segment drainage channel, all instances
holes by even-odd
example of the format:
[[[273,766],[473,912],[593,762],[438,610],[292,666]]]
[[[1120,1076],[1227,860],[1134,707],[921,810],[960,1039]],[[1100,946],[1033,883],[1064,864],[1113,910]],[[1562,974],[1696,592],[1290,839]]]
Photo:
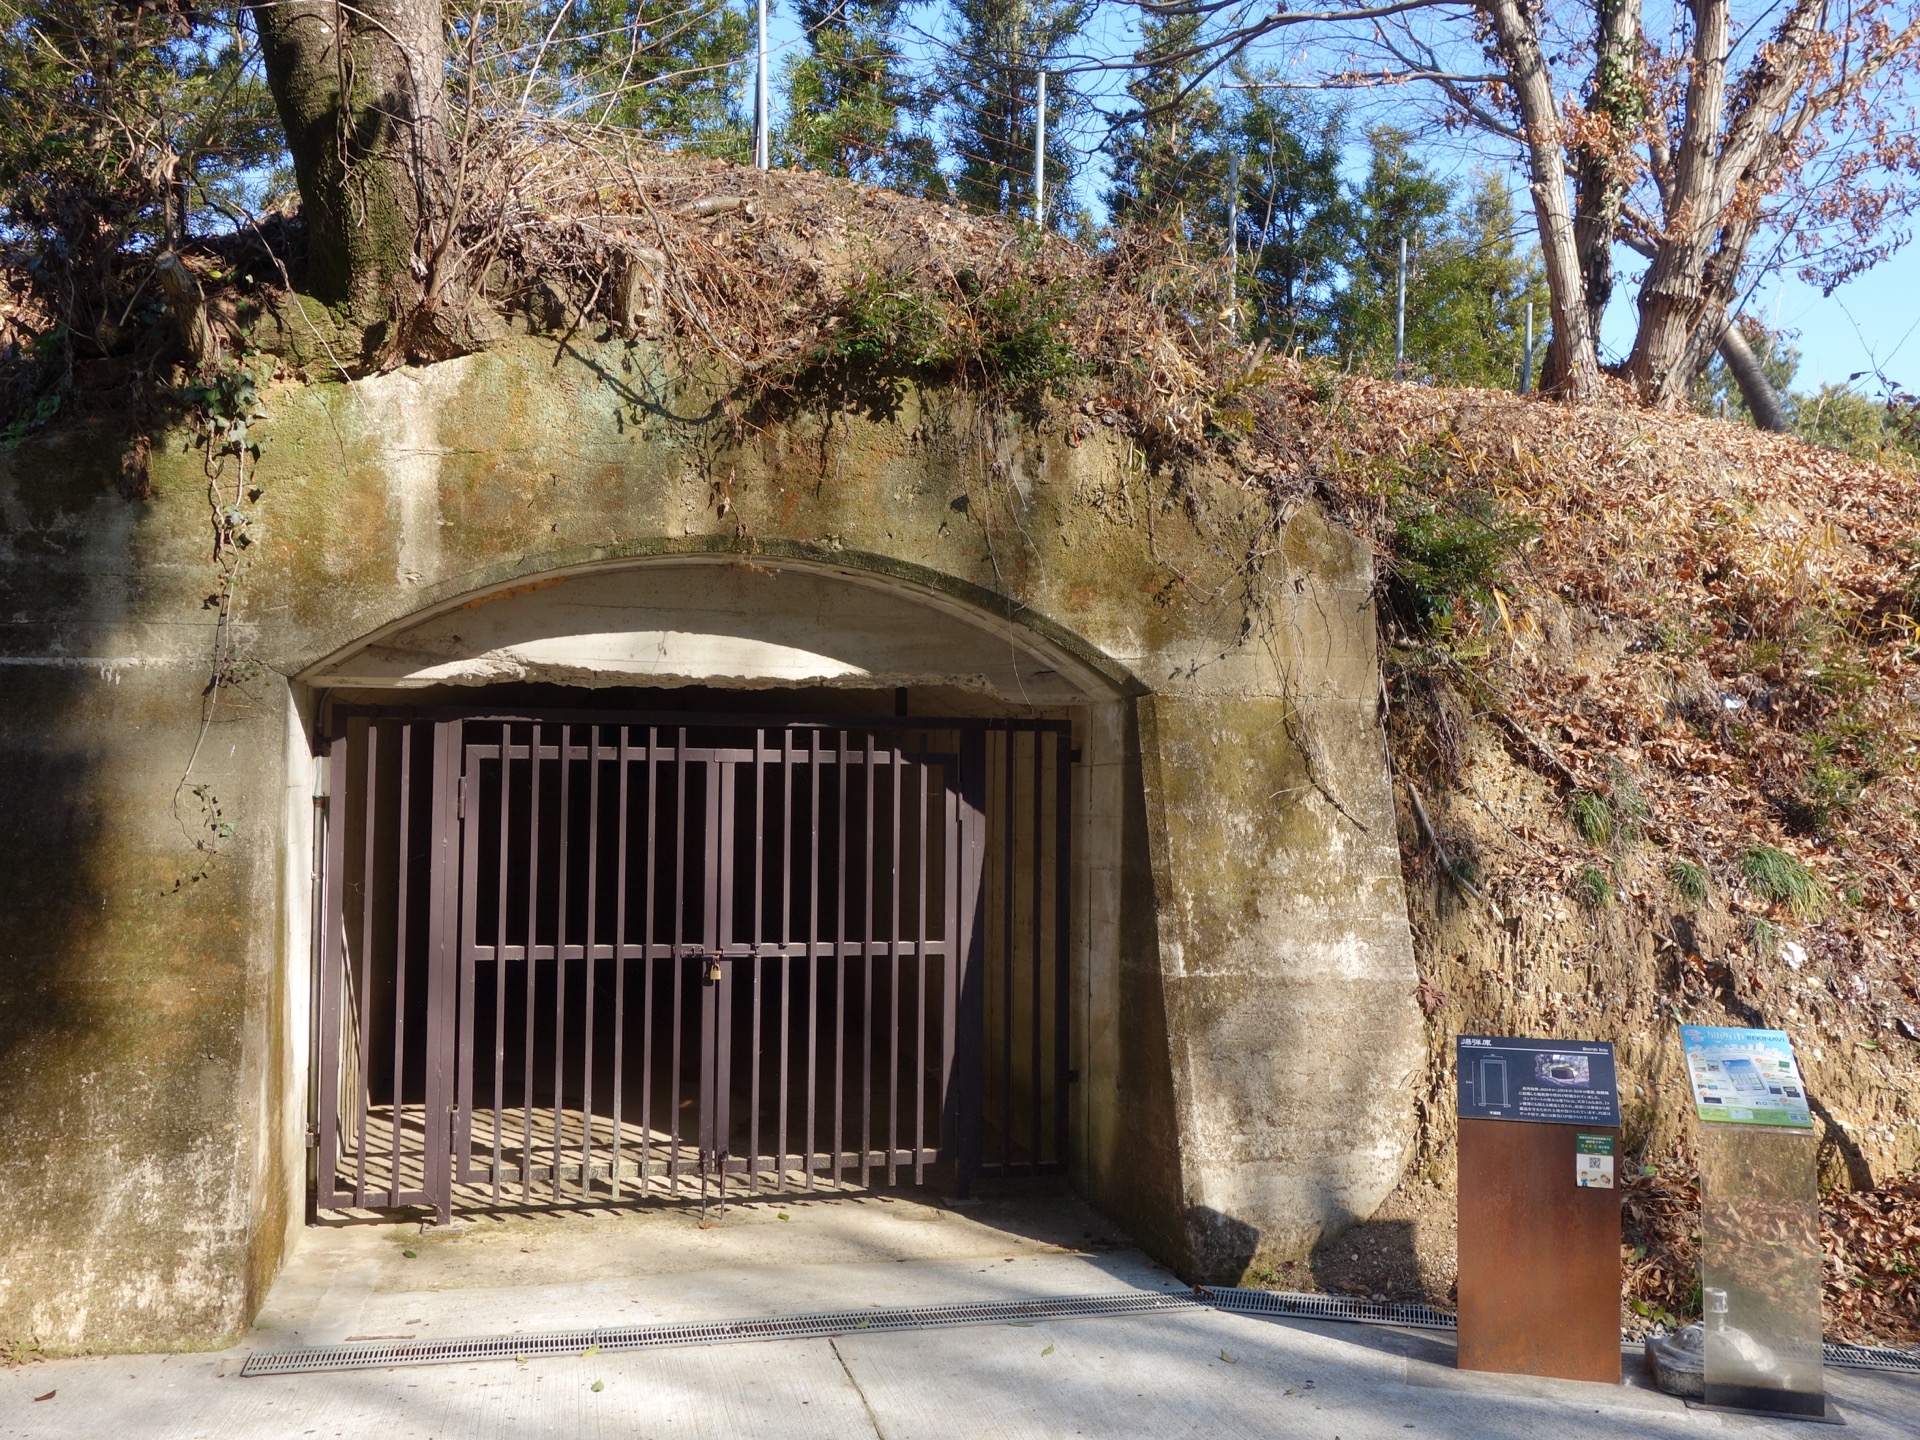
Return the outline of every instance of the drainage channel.
[[[1299,1318],[1452,1331],[1458,1329],[1455,1315],[1427,1305],[1372,1302],[1314,1294],[1208,1287],[1205,1292],[1212,1307],[1238,1313],[1286,1315]],[[1823,1363],[1834,1367],[1920,1374],[1920,1353],[1893,1348],[1828,1342],[1823,1344]],[[1639,1350],[1642,1340],[1622,1333],[1622,1348]]]
[[[1428,1305],[1368,1301],[1323,1295],[1225,1287],[1197,1287],[1191,1295],[1136,1291],[1113,1295],[964,1303],[694,1323],[674,1323],[421,1343],[363,1343],[252,1353],[239,1373],[249,1377],[619,1352],[685,1345],[833,1337],[863,1333],[934,1329],[965,1325],[1153,1314],[1211,1308],[1233,1313],[1449,1331],[1456,1329],[1455,1316]],[[1920,1374],[1920,1355],[1897,1349],[1828,1343],[1822,1348],[1829,1366]]]

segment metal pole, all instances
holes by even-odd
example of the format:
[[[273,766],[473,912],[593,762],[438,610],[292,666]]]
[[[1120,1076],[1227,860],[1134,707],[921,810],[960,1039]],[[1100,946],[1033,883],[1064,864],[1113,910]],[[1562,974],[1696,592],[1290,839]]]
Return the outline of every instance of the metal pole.
[[[757,0],[758,51],[755,102],[755,166],[762,171],[770,169],[770,143],[768,105],[768,63],[767,8],[766,0]]]
[[[1034,196],[1034,223],[1044,228],[1046,221],[1045,192],[1046,107],[1047,75],[1045,69],[1038,69],[1037,76],[1035,145],[1033,178]]]
[[[1396,379],[1404,378],[1406,274],[1407,256],[1407,242],[1404,236],[1400,239],[1396,313],[1396,342],[1394,375]]]
[[[1237,148],[1230,154],[1227,202],[1227,245],[1229,313],[1230,323],[1237,332],[1237,260],[1238,256],[1237,227],[1241,156]]]
[[[1526,334],[1523,370],[1520,378],[1519,393],[1523,395],[1529,394],[1531,390],[1531,374],[1533,366],[1534,344],[1534,310],[1532,301],[1528,300],[1526,306]]]

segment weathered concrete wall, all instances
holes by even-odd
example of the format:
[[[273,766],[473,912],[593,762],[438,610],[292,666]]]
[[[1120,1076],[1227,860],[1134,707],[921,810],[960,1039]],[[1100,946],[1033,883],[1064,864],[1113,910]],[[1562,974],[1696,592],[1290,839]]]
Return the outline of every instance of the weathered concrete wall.
[[[0,1247],[0,1343],[58,1348],[207,1343],[243,1327],[278,1259],[258,1238],[284,1230],[303,1157],[266,1142],[283,1103],[276,1052],[285,1044],[279,914],[284,892],[273,843],[281,826],[287,686],[276,680],[221,695],[200,735],[211,638],[199,606],[209,587],[206,506],[189,463],[169,462],[167,491],[144,503],[116,494],[117,438],[103,432],[70,431],[7,457],[0,473],[0,644]],[[197,743],[200,752],[187,786],[179,785]]]
[[[1242,563],[1268,516],[1228,484],[1177,506],[1105,432],[1032,435],[949,397],[908,397],[895,418],[803,418],[737,434],[719,398],[668,380],[651,349],[528,343],[359,383],[271,389],[263,455],[239,503],[251,519],[233,631],[241,683],[221,688],[198,748],[212,637],[211,511],[201,454],[176,440],[156,457],[151,499],[115,494],[116,436],[72,431],[0,457],[6,706],[0,717],[0,866],[8,923],[0,957],[0,1338],[33,1335],[52,1348],[212,1343],[244,1323],[297,1218],[303,1168],[307,768],[297,740],[321,688],[541,678],[573,683],[943,685],[954,695],[1073,708],[1087,752],[1075,803],[1094,837],[1075,883],[1083,976],[1076,1165],[1087,1192],[1191,1274],[1233,1275],[1258,1253],[1293,1253],[1391,1189],[1412,1122],[1404,1084],[1421,1060],[1412,966],[1377,719],[1366,551],[1304,510],[1257,573]]]

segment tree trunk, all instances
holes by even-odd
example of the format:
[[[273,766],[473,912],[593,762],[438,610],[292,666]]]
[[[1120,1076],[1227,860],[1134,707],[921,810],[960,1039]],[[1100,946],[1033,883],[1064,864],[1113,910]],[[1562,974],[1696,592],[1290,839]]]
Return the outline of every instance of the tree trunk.
[[[285,129],[308,227],[307,287],[364,326],[398,325],[426,295],[444,245],[448,197],[445,43],[440,0],[359,0],[352,8],[327,0],[277,0],[248,6],[260,34],[268,79]]]
[[[1640,291],[1638,329],[1626,369],[1646,403],[1673,406],[1691,387],[1693,376],[1687,363],[1689,344],[1699,328],[1705,312],[1704,276],[1724,202],[1715,203],[1720,187],[1721,136],[1726,104],[1726,64],[1730,42],[1727,0],[1691,0],[1694,32],[1681,138],[1674,159],[1674,179],[1665,203],[1667,232],[1658,240]]]
[[[1600,386],[1594,331],[1589,319],[1566,179],[1566,154],[1551,78],[1531,16],[1521,0],[1483,0],[1484,12],[1493,27],[1525,126],[1530,185],[1549,292],[1552,329],[1547,365],[1547,385],[1564,399],[1586,403],[1598,397]]]
[[[1631,140],[1641,131],[1647,105],[1640,74],[1642,0],[1596,0],[1596,59],[1586,99],[1589,130],[1574,152],[1575,204],[1574,231],[1591,333],[1597,335],[1614,284],[1613,245],[1632,170]]]
[[[217,358],[220,349],[208,315],[204,291],[198,280],[173,251],[166,251],[154,262],[154,273],[160,293],[173,321],[177,343],[190,368],[198,370]]]
[[[1671,183],[1663,187],[1663,232],[1657,237],[1640,293],[1638,329],[1626,369],[1645,403],[1670,409],[1686,404],[1696,375],[1710,356],[1734,298],[1748,250],[1760,226],[1760,203],[1817,107],[1795,102],[1818,60],[1824,0],[1796,0],[1732,88],[1734,100],[1730,119],[1726,67],[1732,36],[1727,0],[1691,0],[1695,31],[1682,134],[1673,156]]]
[[[1762,364],[1736,323],[1728,323],[1723,330],[1717,346],[1758,429],[1779,433],[1790,431],[1791,426],[1781,399],[1766,376]]]

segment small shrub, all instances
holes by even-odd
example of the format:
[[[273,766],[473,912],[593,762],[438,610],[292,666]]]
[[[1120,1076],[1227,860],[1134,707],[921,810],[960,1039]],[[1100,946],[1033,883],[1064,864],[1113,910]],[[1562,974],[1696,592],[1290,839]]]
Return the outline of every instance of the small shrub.
[[[12,1369],[32,1364],[47,1358],[37,1337],[31,1336],[0,1336],[0,1368]]]
[[[1676,892],[1692,904],[1698,905],[1706,902],[1710,892],[1709,875],[1705,868],[1689,860],[1680,859],[1672,862],[1667,868],[1667,875]]]
[[[1607,797],[1596,792],[1581,789],[1573,795],[1568,804],[1568,816],[1575,830],[1588,845],[1597,848],[1605,848],[1613,842],[1617,833],[1616,819],[1613,807]]]
[[[1617,761],[1610,765],[1610,800],[1614,814],[1616,838],[1623,843],[1635,841],[1641,836],[1651,816],[1651,807],[1634,774]]]
[[[1582,905],[1594,910],[1604,909],[1611,904],[1614,898],[1614,889],[1605,871],[1597,866],[1590,865],[1582,868],[1575,877],[1572,888],[1574,896]]]
[[[1785,647],[1777,641],[1770,638],[1758,638],[1747,647],[1739,668],[1746,673],[1778,679],[1781,675],[1787,659]]]
[[[1750,940],[1756,956],[1762,960],[1771,961],[1778,957],[1782,935],[1782,930],[1763,917],[1753,917],[1750,926]]]
[[[836,311],[839,323],[821,345],[821,358],[857,368],[909,372],[940,367],[955,359],[951,332],[943,308],[918,287],[913,277],[876,271],[865,273],[849,287]]]
[[[978,360],[983,370],[1018,395],[1031,400],[1062,392],[1073,379],[1085,373],[1087,366],[1070,341],[1068,326],[1075,300],[1071,287],[1061,283],[1038,283],[1021,278],[985,295],[977,304],[975,312],[979,335]]]
[[[1774,807],[1791,827],[1799,833],[1830,836],[1844,816],[1854,809],[1863,788],[1861,778],[1832,755],[1816,753],[1796,791],[1777,798]]]
[[[1824,914],[1831,902],[1831,896],[1825,885],[1800,861],[1786,852],[1772,846],[1757,846],[1746,851],[1741,860],[1742,875],[1751,889],[1766,900],[1786,905],[1792,913],[1804,919],[1815,919]]]
[[[1821,695],[1831,700],[1843,703],[1856,700],[1873,690],[1877,683],[1877,676],[1869,657],[1842,639],[1826,647],[1813,667],[1812,684]]]
[[[1475,493],[1443,497],[1406,493],[1388,504],[1392,521],[1385,591],[1390,606],[1411,632],[1431,633],[1448,621],[1458,600],[1490,605],[1494,587],[1502,578],[1507,561],[1538,533],[1532,522],[1505,515],[1491,496]]]
[[[64,394],[58,389],[40,396],[32,412],[17,415],[0,433],[0,451],[14,450],[31,434],[47,425],[59,412]]]
[[[1674,619],[1661,619],[1646,638],[1646,648],[1662,653],[1684,657],[1699,653],[1704,647],[1704,638],[1695,627]]]

